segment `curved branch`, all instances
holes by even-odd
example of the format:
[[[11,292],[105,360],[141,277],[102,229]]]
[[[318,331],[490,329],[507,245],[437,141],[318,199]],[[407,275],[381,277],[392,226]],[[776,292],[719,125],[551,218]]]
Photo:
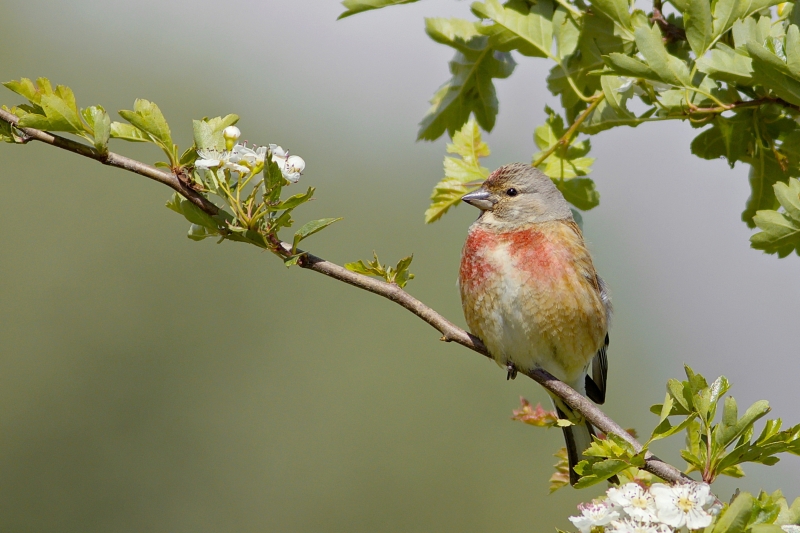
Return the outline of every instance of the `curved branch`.
[[[441,340],[459,344],[488,358],[493,359],[482,341],[456,325],[396,285],[347,270],[347,269],[306,252],[298,251],[304,254],[298,262],[300,266],[386,298],[408,310],[430,325],[442,334]],[[53,134],[32,128],[17,128],[25,135],[25,141],[36,140],[98,161],[106,165],[130,171],[162,183],[175,190],[211,216],[218,214],[220,209],[176,176],[129,158],[110,152],[103,154],[91,147]],[[601,431],[607,434],[616,434],[631,444],[638,454],[642,449],[642,445],[584,396],[542,369],[526,372],[519,371],[542,385],[545,389],[559,397]],[[644,469],[665,480],[673,483],[689,479],[676,468],[662,461],[648,452],[645,458]],[[17,127],[18,117],[0,108],[0,119]],[[277,241],[280,255],[291,256],[291,244]]]

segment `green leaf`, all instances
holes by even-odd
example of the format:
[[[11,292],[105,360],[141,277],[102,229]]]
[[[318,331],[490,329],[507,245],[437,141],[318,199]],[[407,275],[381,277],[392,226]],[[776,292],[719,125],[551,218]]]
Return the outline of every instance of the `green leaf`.
[[[713,38],[712,32],[713,20],[711,10],[711,2],[708,0],[689,0],[687,9],[684,14],[684,23],[687,39],[693,51],[698,58],[702,57],[712,42]]]
[[[612,20],[622,28],[631,30],[632,26],[630,10],[630,6],[627,0],[596,0],[592,2],[592,7],[596,8]]]
[[[265,190],[265,200],[270,204],[279,202],[282,188],[286,181],[277,163],[270,158],[266,158],[263,171]]]
[[[676,425],[672,425],[668,418],[664,418],[654,429],[651,434],[651,437],[648,444],[657,440],[663,439],[680,432],[688,427],[695,419],[695,415],[691,415]]]
[[[120,110],[119,115],[143,132],[149,135],[153,142],[161,146],[165,151],[170,152],[173,148],[173,144],[169,127],[163,115],[157,105],[149,101],[142,99],[136,99],[134,103],[134,110]]]
[[[567,201],[579,209],[586,211],[598,206],[600,199],[600,194],[596,191],[594,182],[589,178],[577,178],[573,179],[558,179],[554,180],[555,185],[562,193]]]
[[[204,118],[201,120],[193,120],[193,128],[194,142],[197,149],[212,149],[221,151],[225,149],[225,141],[223,137],[223,130],[229,126],[236,124],[240,118],[236,115],[230,114],[224,117]]]
[[[662,82],[681,87],[692,86],[689,70],[684,61],[668,53],[663,41],[662,35],[657,25],[651,27],[641,26],[634,31],[636,43],[647,64]]]
[[[217,237],[220,235],[217,230],[208,228],[197,224],[191,224],[190,228],[187,235],[188,238],[196,241],[200,241],[210,237]]]
[[[344,264],[345,268],[354,272],[371,276],[382,277],[387,283],[394,283],[403,288],[409,280],[415,276],[407,271],[413,259],[413,255],[401,259],[395,268],[389,267],[381,264],[377,255],[373,250],[373,260],[365,262],[362,260],[355,262]]]
[[[175,192],[166,205],[166,207],[184,216],[190,222],[216,231],[217,227],[217,222],[208,214],[203,211],[194,204]]]
[[[151,142],[147,134],[132,125],[118,122],[112,122],[110,126],[110,137],[134,142]]]
[[[796,105],[800,105],[800,83],[796,74],[792,73],[786,63],[779,57],[760,44],[750,41],[746,46],[752,60],[752,65],[754,73],[753,77],[759,83],[770,89],[786,101]]]
[[[80,115],[73,92],[69,87],[58,85],[54,90],[46,77],[37,79],[38,86],[33,84],[30,79],[24,79],[5,83],[6,87],[26,97],[33,104],[25,114],[20,117],[19,126],[52,131],[61,131],[78,134],[84,134],[86,129],[80,118]],[[22,105],[22,109],[27,107]]]
[[[452,137],[453,142],[447,145],[448,153],[457,154],[462,158],[444,157],[444,171],[445,177],[435,186],[432,194],[430,207],[425,211],[425,223],[430,223],[439,219],[452,207],[459,204],[462,196],[467,193],[478,188],[489,175],[489,170],[480,165],[480,158],[487,157],[490,153],[489,147],[482,139],[480,130],[475,120],[471,119],[458,131]]]
[[[295,232],[292,251],[294,253],[298,244],[306,238],[324,229],[330,225],[342,219],[341,217],[337,218],[326,218],[308,222],[302,226],[299,230]]]
[[[591,474],[587,475],[583,475],[575,485],[576,490],[588,487],[604,481],[630,467],[630,463],[617,459],[608,459],[591,465]]]
[[[269,211],[277,211],[287,209],[293,209],[310,200],[314,193],[315,188],[309,187],[305,193],[299,193],[288,198],[273,206],[269,206]]]
[[[800,182],[792,177],[787,184],[779,182],[774,184],[773,190],[784,211],[780,212],[772,210],[758,210],[753,220],[756,225],[761,231],[753,235],[750,240],[753,248],[784,257],[796,250],[800,256]]]
[[[638,117],[627,108],[627,102],[633,94],[633,86],[620,93],[623,83],[621,77],[610,75],[603,75],[601,79],[601,85],[605,98],[595,109],[589,118],[585,120],[581,126],[580,131],[592,135],[611,128],[619,126],[635,127],[650,120],[656,108],[652,107]]]
[[[298,263],[300,259],[306,253],[299,253],[301,254],[296,254],[289,257],[284,260],[284,265],[288,268],[292,266],[296,266]]]
[[[526,55],[538,57],[552,57],[553,25],[552,21],[554,8],[552,0],[541,0],[533,4],[518,0],[513,0],[504,6],[497,0],[488,0],[484,3],[474,2],[471,7],[473,12],[479,17],[492,20],[516,36],[529,46],[520,48],[520,52]],[[577,34],[574,42],[577,44]]]
[[[738,19],[743,19],[751,15],[756,12],[781,3],[780,0],[716,0],[713,5],[713,15],[714,19],[713,28],[713,36],[715,39],[730,29]]]
[[[558,147],[536,166],[552,179],[568,200],[578,202],[573,204],[580,209],[590,209],[596,206],[599,201],[599,197],[591,180],[579,181],[573,184],[569,183],[572,179],[590,173],[593,158],[585,157],[591,146],[589,140],[578,141],[574,136],[568,145]],[[542,151],[533,155],[533,163],[538,162],[548,150],[557,145],[566,132],[563,119],[550,108],[546,107],[548,118],[544,124],[536,128],[534,134],[534,140],[536,144]]]
[[[552,18],[552,29],[556,44],[556,57],[562,60],[567,58],[574,53],[577,48],[581,31],[580,25],[575,19],[574,15],[563,6],[558,4]]]
[[[733,501],[728,508],[723,511],[717,519],[710,533],[743,533],[748,523],[753,506],[754,500],[753,496],[749,493],[745,492],[741,492]]]
[[[619,75],[656,81],[662,81],[660,76],[651,68],[646,64],[625,54],[619,53],[612,53],[603,56],[603,60],[612,72]]]
[[[450,63],[451,79],[439,88],[431,101],[431,107],[421,122],[418,136],[419,140],[436,140],[446,131],[453,135],[467,120],[473,112],[477,121],[484,130],[489,131],[493,128],[498,110],[498,104],[493,79],[507,78],[513,71],[515,63],[509,53],[496,51],[490,46],[488,37],[480,34],[473,23],[457,19],[426,19],[426,31],[433,40],[457,49],[454,59]]]
[[[36,86],[31,79],[26,78],[22,78],[19,80],[14,80],[7,82],[3,82],[4,86],[14,92],[22,96],[34,104],[38,104],[41,94]],[[40,78],[38,81],[39,85],[43,85],[43,80],[49,87],[49,81],[45,78]]]
[[[698,70],[706,74],[713,79],[718,80],[745,85],[751,85],[753,82],[753,75],[752,60],[742,52],[733,49],[722,43],[717,43],[714,49],[710,51],[707,55],[700,57],[697,61]]]
[[[102,106],[92,106],[81,111],[84,119],[89,125],[93,134],[93,143],[95,147],[99,152],[104,153],[108,152],[108,143],[110,136],[111,119]]]
[[[379,9],[385,7],[416,2],[418,0],[343,0],[342,4],[347,10],[338,16],[337,21],[355,14],[370,10]]]
[[[742,219],[751,228],[756,226],[754,218],[759,211],[776,209],[778,205],[773,186],[779,181],[787,178],[775,156],[771,150],[759,148],[754,156],[743,159],[751,165],[749,180],[751,188],[751,194],[747,202],[745,210],[742,214]],[[762,217],[762,221],[771,226],[776,220]]]
[[[394,281],[400,288],[404,288],[408,281],[414,278],[416,276],[408,271],[413,259],[413,254],[403,258],[396,265],[395,270]]]

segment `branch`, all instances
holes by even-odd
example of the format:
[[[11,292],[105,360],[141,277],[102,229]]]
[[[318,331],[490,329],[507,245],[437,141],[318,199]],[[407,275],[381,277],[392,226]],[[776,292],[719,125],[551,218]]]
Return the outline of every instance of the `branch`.
[[[650,18],[651,22],[657,23],[664,34],[667,42],[668,43],[680,40],[686,41],[687,39],[685,30],[669,22],[663,15],[662,8],[663,10],[662,1],[660,0],[655,0],[654,2],[652,15]]]
[[[298,249],[303,255],[298,262],[299,266],[384,297],[408,310],[440,332],[442,341],[457,343],[488,358],[493,359],[480,339],[463,330],[395,284],[352,272],[343,267]],[[98,161],[104,164],[133,172],[165,184],[182,195],[211,216],[220,212],[217,207],[174,175],[126,157],[110,152],[103,154],[89,146],[33,128],[17,128],[25,135],[25,141],[36,140]],[[537,369],[523,373],[563,400],[573,409],[581,414],[598,429],[607,434],[616,434],[631,444],[638,454],[643,446],[584,396],[542,369]],[[690,480],[676,468],[664,462],[648,452],[645,459],[644,469],[671,483]],[[275,238],[274,245],[278,254],[286,257],[291,256],[292,246]],[[0,119],[16,127],[19,118],[0,108]],[[594,104],[586,111],[593,110]]]

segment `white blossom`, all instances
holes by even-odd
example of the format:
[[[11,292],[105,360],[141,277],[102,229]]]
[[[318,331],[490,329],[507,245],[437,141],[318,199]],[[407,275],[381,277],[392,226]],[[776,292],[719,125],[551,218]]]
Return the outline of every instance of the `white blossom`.
[[[267,148],[266,146],[259,147],[254,145],[253,149],[245,145],[247,144],[237,144],[233,147],[231,160],[236,163],[240,163],[253,168],[263,165],[266,156]]]
[[[250,172],[247,167],[237,164],[236,161],[232,161],[233,152],[214,150],[216,149],[200,149],[198,152],[199,159],[195,161],[195,167],[203,169],[218,168],[226,169],[244,174]]]
[[[709,485],[702,483],[694,484],[680,484],[671,487],[663,484],[654,484],[650,489],[650,493],[654,496],[659,521],[674,528],[686,527],[692,530],[706,528],[712,521],[712,514],[706,509],[715,503],[715,497],[711,494]]]
[[[569,520],[583,533],[590,533],[592,527],[599,526],[604,526],[619,518],[619,513],[610,506],[603,503],[589,503],[580,505],[579,508],[583,513],[579,516],[569,517]]]
[[[610,523],[605,529],[606,533],[671,533],[672,530],[664,524],[659,523],[638,521],[631,518],[625,518],[620,520],[616,520]]]
[[[284,178],[293,183],[299,181],[300,176],[305,167],[305,162],[301,157],[290,155],[288,151],[279,146],[271,143],[269,147],[272,154],[272,159],[280,168]]]
[[[781,526],[781,529],[787,533],[800,533],[800,525],[799,525],[787,524],[789,525],[785,525]]]
[[[642,522],[657,522],[657,511],[654,497],[638,484],[634,483],[628,483],[618,488],[611,488],[607,491],[608,501],[622,509],[626,515],[635,520]]]

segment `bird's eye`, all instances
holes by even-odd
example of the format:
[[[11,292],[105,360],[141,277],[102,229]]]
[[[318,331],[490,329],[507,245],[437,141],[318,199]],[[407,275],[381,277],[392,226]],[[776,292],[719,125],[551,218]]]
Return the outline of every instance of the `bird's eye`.
[[[518,193],[517,189],[513,188],[509,188],[506,192],[507,195],[513,197],[517,195]]]

